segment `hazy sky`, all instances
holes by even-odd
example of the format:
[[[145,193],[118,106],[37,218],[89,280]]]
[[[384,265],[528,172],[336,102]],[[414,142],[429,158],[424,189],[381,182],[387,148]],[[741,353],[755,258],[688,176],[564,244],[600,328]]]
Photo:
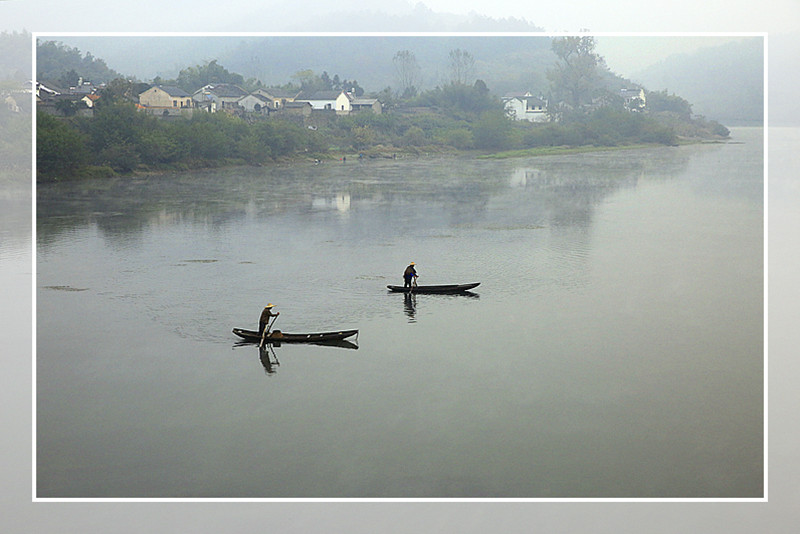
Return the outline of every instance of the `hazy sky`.
[[[229,0],[225,2],[224,16],[207,8],[219,7],[219,3],[206,0],[175,0],[168,2],[145,0],[134,2],[99,2],[95,0],[72,0],[68,2],[52,0],[2,0],[2,24],[10,29],[24,26],[27,30],[60,31],[158,31],[185,30],[268,31],[306,20],[323,18],[325,13],[378,11],[396,14],[412,11],[420,3],[434,11],[466,15],[472,12],[497,18],[523,18],[549,31],[578,31],[584,29],[605,32],[635,31],[640,32],[764,32],[791,32],[800,28],[800,2],[796,0],[764,0],[757,2],[746,0],[673,0],[659,6],[632,0],[573,0],[569,2],[523,2],[516,0],[427,0],[420,2],[401,0],[338,0],[334,1],[298,0],[291,2],[252,0]]]
[[[430,12],[468,16],[477,14],[500,19],[514,18],[532,23],[548,32],[574,31],[644,33],[652,32],[723,34],[750,32],[788,33],[800,30],[800,0],[764,0],[755,4],[749,0],[675,0],[655,10],[645,3],[628,0],[574,0],[570,2],[521,2],[517,0],[427,0],[423,2],[376,0],[340,0],[325,2],[318,0],[296,0],[290,3],[258,0],[227,0],[222,17],[216,3],[205,0],[175,0],[168,2],[141,0],[134,2],[98,2],[94,0],[72,0],[68,2],[49,0],[0,0],[0,29],[43,32],[237,32],[312,31],[386,31],[375,13],[386,13],[404,17],[403,31],[431,31],[425,24]],[[605,57],[611,69],[623,75],[629,75],[676,52],[689,52],[699,45],[720,44],[707,38],[701,40],[681,39],[668,44],[663,40],[651,40],[632,46],[619,40],[598,38],[597,51]],[[102,57],[102,51],[94,51],[96,56]]]

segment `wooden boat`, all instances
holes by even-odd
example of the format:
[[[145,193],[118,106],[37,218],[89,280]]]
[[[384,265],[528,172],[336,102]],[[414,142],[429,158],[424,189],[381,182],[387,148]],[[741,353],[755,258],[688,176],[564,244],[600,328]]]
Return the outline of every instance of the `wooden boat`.
[[[270,332],[265,341],[269,343],[302,343],[325,344],[334,344],[342,341],[347,338],[358,334],[358,330],[347,330],[328,332],[302,334],[294,333],[284,333],[279,330],[275,330]],[[261,343],[262,337],[257,331],[235,328],[231,331],[248,342],[257,343]]]
[[[388,285],[387,288],[393,292],[418,293],[428,293],[445,294],[464,293],[478,286],[481,283],[471,283],[467,284],[456,284],[434,285],[423,285],[412,287],[408,287],[392,285]]]

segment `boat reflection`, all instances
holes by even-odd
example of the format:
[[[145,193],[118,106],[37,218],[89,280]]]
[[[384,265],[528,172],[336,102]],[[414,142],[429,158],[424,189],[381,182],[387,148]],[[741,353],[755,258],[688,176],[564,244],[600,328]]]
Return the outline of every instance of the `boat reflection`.
[[[277,369],[280,365],[275,348],[279,348],[283,345],[279,342],[274,342],[266,343],[262,345],[244,341],[234,343],[234,347],[253,346],[255,345],[258,351],[258,357],[264,369],[265,373],[270,376],[276,374]],[[333,341],[324,341],[304,343],[306,345],[312,345],[332,347],[356,350],[359,348],[356,343],[344,340],[337,340]]]
[[[310,345],[341,348],[357,350],[359,347],[357,343],[344,340],[333,340],[329,341],[311,341],[300,343],[286,343],[284,344],[297,345]],[[246,341],[238,341],[234,343],[234,347],[251,346],[259,344]],[[282,343],[278,341],[270,341],[269,343],[265,343],[264,346],[282,347]]]
[[[404,298],[403,305],[405,314],[409,323],[416,323],[417,305],[417,293],[407,292],[403,294]],[[431,298],[454,299],[459,298],[478,299],[481,297],[477,293],[469,291],[458,292],[460,293],[448,294],[424,294],[419,298],[426,299]]]
[[[416,315],[416,295],[411,293],[404,293],[404,312],[408,318],[408,322],[412,323],[416,322],[415,313]]]
[[[276,367],[280,365],[274,350],[271,344],[267,344],[258,347],[259,355],[259,359],[267,375],[274,375],[277,371]]]

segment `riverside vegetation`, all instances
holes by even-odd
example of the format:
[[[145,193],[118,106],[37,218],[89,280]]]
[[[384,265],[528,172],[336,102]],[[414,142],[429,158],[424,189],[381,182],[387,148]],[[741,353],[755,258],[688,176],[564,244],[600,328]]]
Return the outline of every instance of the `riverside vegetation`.
[[[261,165],[284,161],[323,161],[355,154],[365,157],[385,157],[469,151],[478,155],[509,155],[647,144],[677,145],[682,139],[725,138],[730,133],[723,125],[692,115],[689,102],[665,91],[647,93],[647,112],[631,112],[616,94],[610,81],[620,80],[603,68],[590,37],[568,38],[552,42],[559,61],[548,75],[551,81],[551,100],[559,103],[548,111],[559,120],[536,124],[507,118],[500,99],[492,95],[483,80],[468,83],[463,73],[470,61],[469,52],[458,50],[460,74],[447,84],[420,93],[412,85],[394,93],[389,87],[376,95],[384,104],[384,114],[363,112],[342,116],[323,111],[312,126],[302,120],[272,116],[236,116],[225,113],[194,112],[191,117],[166,120],[139,112],[130,98],[150,86],[118,78],[105,85],[92,117],[70,116],[60,117],[37,113],[37,180],[42,181],[132,173],[183,170],[233,165]],[[190,75],[194,85],[231,80],[247,86],[259,83],[229,72],[215,62],[183,70],[177,80],[160,83],[179,83]],[[326,72],[320,76],[305,71],[300,89],[331,85]],[[414,56],[402,51],[405,69]]]

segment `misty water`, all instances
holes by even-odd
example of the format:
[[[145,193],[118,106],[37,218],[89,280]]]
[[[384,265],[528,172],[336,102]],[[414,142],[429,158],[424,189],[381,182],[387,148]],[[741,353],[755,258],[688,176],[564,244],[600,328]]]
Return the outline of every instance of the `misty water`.
[[[764,190],[762,129],[740,127],[729,142],[493,161],[464,157],[369,159],[41,185],[37,187],[35,398],[35,476],[38,497],[427,498],[586,498],[761,497],[764,490]],[[273,327],[290,333],[359,328],[356,348],[285,344],[268,351],[237,343],[232,327],[255,328],[262,308],[269,302],[281,313]],[[472,295],[403,295],[386,292],[411,260],[417,263],[420,284],[481,282]]]

